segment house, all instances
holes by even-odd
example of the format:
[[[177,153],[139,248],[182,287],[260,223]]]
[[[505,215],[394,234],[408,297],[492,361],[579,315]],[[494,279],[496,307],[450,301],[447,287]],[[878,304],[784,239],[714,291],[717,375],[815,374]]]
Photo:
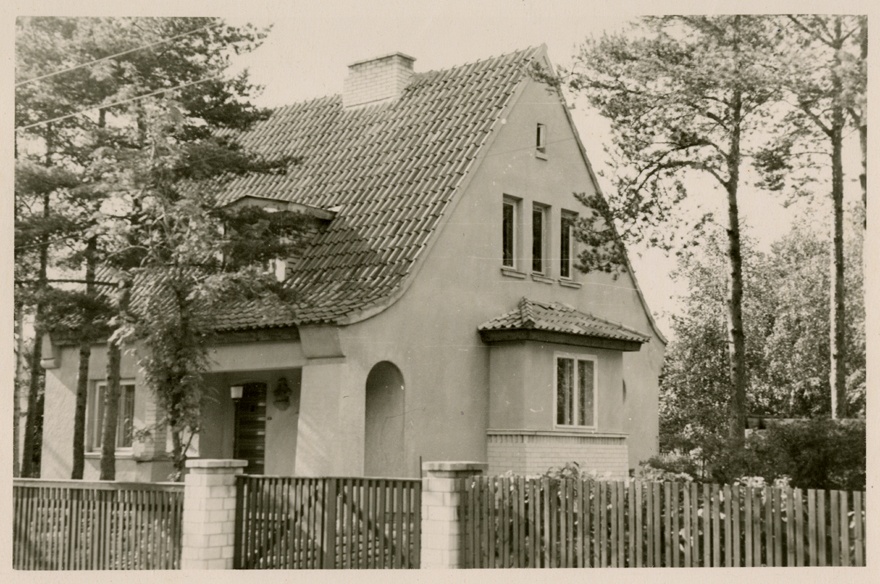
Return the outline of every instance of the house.
[[[589,213],[572,195],[600,188],[562,98],[527,73],[533,61],[551,67],[543,46],[440,71],[413,73],[413,58],[400,53],[351,64],[342,94],[282,107],[241,137],[242,144],[266,155],[294,154],[303,160],[286,175],[237,177],[221,193],[222,202],[310,209],[326,223],[301,256],[284,267],[285,278],[301,295],[294,306],[248,306],[223,316],[222,341],[214,349],[210,380],[215,391],[203,403],[203,427],[190,449],[194,457],[248,459],[250,472],[277,475],[419,476],[419,460],[488,460],[490,472],[536,473],[569,461],[618,477],[658,450],[658,378],[666,346],[630,270],[616,279],[607,273],[581,273],[572,266],[577,250],[571,226],[578,214]],[[124,390],[117,470],[119,480],[163,480],[170,468],[163,440],[136,432],[155,423],[158,413],[131,356],[123,361]],[[58,339],[47,342],[43,477],[69,477],[78,350]],[[105,350],[97,346],[91,356],[86,478],[96,476]]]

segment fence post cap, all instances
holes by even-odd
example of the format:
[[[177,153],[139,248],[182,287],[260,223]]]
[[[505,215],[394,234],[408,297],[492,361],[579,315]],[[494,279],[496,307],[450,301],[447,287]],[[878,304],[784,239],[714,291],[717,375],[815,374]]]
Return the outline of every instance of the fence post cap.
[[[248,462],[247,460],[228,459],[188,459],[186,462],[186,468],[243,468],[247,466]]]
[[[488,463],[472,461],[431,461],[429,462],[424,462],[422,466],[423,470],[429,472],[433,471],[454,472],[484,472],[488,470]]]

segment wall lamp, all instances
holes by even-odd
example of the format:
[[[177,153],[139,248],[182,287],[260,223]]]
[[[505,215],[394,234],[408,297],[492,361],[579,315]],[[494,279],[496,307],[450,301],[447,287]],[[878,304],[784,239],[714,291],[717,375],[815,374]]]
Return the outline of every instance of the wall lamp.
[[[236,402],[243,397],[243,389],[244,389],[243,385],[234,385],[230,387],[230,395],[233,401]]]

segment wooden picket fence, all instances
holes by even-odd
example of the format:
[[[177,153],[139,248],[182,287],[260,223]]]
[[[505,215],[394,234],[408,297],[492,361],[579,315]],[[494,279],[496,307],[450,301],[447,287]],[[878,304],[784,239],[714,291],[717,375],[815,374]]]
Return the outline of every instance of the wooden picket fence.
[[[418,568],[420,560],[421,494],[421,481],[416,479],[350,478],[306,478],[251,476],[238,476],[234,568],[239,569],[317,569]]]
[[[44,480],[14,478],[13,486],[13,568],[21,570],[49,570],[180,569],[184,485],[179,483],[121,483],[105,481]]]
[[[854,492],[686,483],[628,482],[593,482],[588,480],[510,477],[478,477],[466,480],[460,510],[464,525],[461,542],[467,568],[557,567],[861,566],[865,565],[865,493]]]

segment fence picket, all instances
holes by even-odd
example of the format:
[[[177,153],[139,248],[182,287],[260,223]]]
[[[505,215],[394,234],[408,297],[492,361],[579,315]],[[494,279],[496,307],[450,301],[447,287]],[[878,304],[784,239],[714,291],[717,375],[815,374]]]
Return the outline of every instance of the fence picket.
[[[703,542],[702,542],[704,558],[704,566],[711,566],[711,516],[711,503],[710,484],[702,484],[702,516]]]
[[[773,539],[772,490],[768,485],[763,488],[762,496],[764,500],[764,511],[765,511],[763,523],[764,539],[763,547],[765,558],[763,566],[774,566],[773,555],[773,550],[772,543]]]
[[[802,493],[801,489],[794,489],[793,493],[794,497],[795,517],[795,550],[796,566],[804,566],[804,537],[803,520],[802,497]]]
[[[840,541],[841,533],[839,522],[839,492],[833,489],[830,493],[831,536],[831,556],[832,566],[841,566],[839,539]]]
[[[646,535],[646,567],[655,567],[654,548],[654,503],[652,493],[652,487],[651,483],[646,483]]]
[[[862,492],[856,491],[853,495],[854,525],[854,544],[855,566],[865,566],[865,552],[864,547],[865,543],[864,536],[863,515],[862,500],[863,496]]]
[[[607,509],[603,511],[608,517],[610,532],[609,542],[610,544],[610,554],[608,564],[611,567],[617,567],[617,557],[618,549],[617,532],[618,530],[616,509],[619,504],[617,500],[617,491],[614,483],[607,483],[607,493],[610,500]]]
[[[850,566],[849,524],[848,513],[848,495],[846,491],[840,491],[839,497],[840,505],[840,528],[841,566]]]
[[[663,524],[662,521],[662,508],[661,487],[660,483],[654,482],[652,485],[652,495],[654,499],[654,562],[656,567],[663,567],[662,558],[662,536],[661,538]]]

